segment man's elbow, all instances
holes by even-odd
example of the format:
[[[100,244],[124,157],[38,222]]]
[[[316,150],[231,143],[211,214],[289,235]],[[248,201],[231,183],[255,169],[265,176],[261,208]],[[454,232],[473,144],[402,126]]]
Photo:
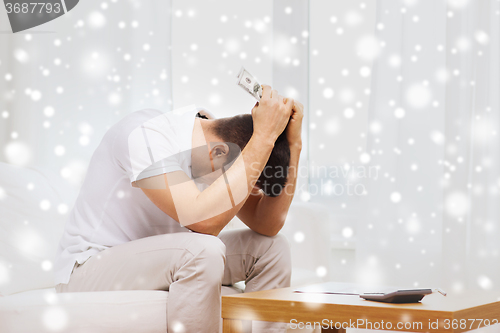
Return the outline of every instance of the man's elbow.
[[[283,221],[277,222],[275,222],[272,226],[267,228],[261,232],[260,233],[266,236],[272,237],[277,235],[284,225],[285,221],[284,219]]]
[[[221,232],[223,228],[221,224],[222,223],[216,223],[211,219],[207,219],[209,220],[204,220],[199,222],[190,224],[188,225],[184,225],[184,226],[192,231],[199,233],[216,236],[218,236],[220,232]]]
[[[268,232],[264,233],[264,236],[272,237],[276,236],[279,232],[279,230],[277,231]]]
[[[187,226],[185,227],[189,229],[192,231],[197,233],[215,236],[218,236],[220,232],[220,230],[212,228],[203,228],[191,226]]]

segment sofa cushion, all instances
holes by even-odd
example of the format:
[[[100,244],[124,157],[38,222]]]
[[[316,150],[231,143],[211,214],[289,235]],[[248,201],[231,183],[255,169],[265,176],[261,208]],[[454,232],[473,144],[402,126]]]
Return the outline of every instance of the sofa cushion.
[[[67,212],[72,206],[78,191],[70,185],[59,175],[50,170],[39,168],[27,168],[15,166],[0,162],[0,294],[8,295],[16,292],[39,288],[53,287],[52,263],[62,233]]]
[[[54,288],[24,292],[0,298],[0,332],[10,333],[53,332],[93,332],[120,333],[127,332],[166,333],[167,292],[155,290],[140,290],[60,293],[56,293]]]
[[[154,333],[165,333],[167,322],[167,306],[168,292],[157,290],[137,290],[57,293],[53,287],[18,293],[5,297],[0,297],[0,333],[41,333],[45,332],[76,333],[82,332],[103,333],[125,333],[129,332]],[[242,291],[234,287],[222,287],[222,294],[227,295],[237,293]]]

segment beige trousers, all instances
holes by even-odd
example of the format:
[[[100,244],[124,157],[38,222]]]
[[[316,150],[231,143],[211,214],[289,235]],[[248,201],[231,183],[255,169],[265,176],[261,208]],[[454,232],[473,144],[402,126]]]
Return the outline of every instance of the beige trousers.
[[[57,284],[56,292],[104,291],[115,290],[169,290],[167,308],[167,332],[201,333],[199,332],[214,333],[221,331],[221,285],[231,285],[240,281],[246,281],[245,292],[290,287],[291,263],[289,243],[283,235],[279,234],[273,237],[263,236],[249,229],[225,231],[217,237],[191,232],[186,232],[158,235],[139,239],[112,247],[92,256],[82,264],[76,264],[68,284]],[[253,322],[252,332],[285,332],[286,328],[284,324],[265,322]]]

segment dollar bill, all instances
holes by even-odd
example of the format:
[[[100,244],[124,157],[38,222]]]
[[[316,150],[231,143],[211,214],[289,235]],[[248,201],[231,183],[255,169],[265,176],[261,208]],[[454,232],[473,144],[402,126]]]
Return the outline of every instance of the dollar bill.
[[[254,97],[259,102],[262,96],[262,87],[260,83],[243,67],[242,66],[239,73],[237,76],[237,84]]]

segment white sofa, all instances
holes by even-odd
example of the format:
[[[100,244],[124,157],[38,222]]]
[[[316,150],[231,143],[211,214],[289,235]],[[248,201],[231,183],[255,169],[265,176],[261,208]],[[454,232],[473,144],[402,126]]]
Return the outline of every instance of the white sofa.
[[[62,234],[67,213],[77,196],[77,190],[51,170],[38,168],[21,168],[0,162],[0,333],[65,332],[92,332],[143,333],[152,332],[165,333],[168,292],[156,290],[140,290],[68,293],[56,294],[53,283],[52,264],[58,242]],[[291,244],[293,263],[292,284],[295,286],[323,281],[327,276],[320,278],[316,273],[318,266],[329,267],[329,245],[327,220],[328,214],[322,206],[300,202],[292,204],[287,222],[282,231],[288,238]],[[223,295],[242,291],[236,287],[223,287]],[[239,221],[234,221],[227,228],[239,228]]]

